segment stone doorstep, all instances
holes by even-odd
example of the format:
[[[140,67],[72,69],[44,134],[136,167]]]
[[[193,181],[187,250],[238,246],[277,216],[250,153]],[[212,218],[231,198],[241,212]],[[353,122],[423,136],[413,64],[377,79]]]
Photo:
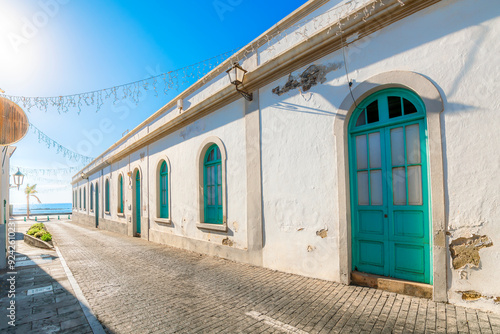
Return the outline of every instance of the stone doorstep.
[[[421,283],[392,278],[354,271],[351,274],[351,283],[355,285],[363,286],[401,294],[423,298],[432,299],[433,295],[433,286],[428,284]]]

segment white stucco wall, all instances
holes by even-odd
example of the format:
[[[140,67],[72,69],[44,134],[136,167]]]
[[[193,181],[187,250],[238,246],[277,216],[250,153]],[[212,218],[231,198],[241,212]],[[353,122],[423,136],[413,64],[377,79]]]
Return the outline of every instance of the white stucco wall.
[[[4,269],[7,265],[9,238],[9,207],[10,203],[9,199],[10,183],[10,158],[16,148],[16,147],[11,146],[2,147],[1,153],[2,163],[0,179],[0,269]],[[4,201],[6,202],[4,210]]]
[[[301,94],[295,90],[280,96],[271,92],[273,88],[286,82],[289,78],[284,78],[261,89],[262,150],[264,221],[265,232],[264,265],[271,268],[313,277],[339,281],[338,248],[337,242],[338,220],[336,207],[336,175],[333,127],[335,109],[332,105],[332,94],[330,86],[315,86],[312,91]],[[327,230],[327,237],[323,238],[315,233],[323,229]],[[329,79],[337,75],[339,70],[329,74]],[[346,90],[341,88],[342,94]]]
[[[229,237],[234,243],[233,247],[243,249],[247,248],[246,223],[246,171],[244,109],[242,101],[237,101],[201,119],[149,146],[149,153],[150,159],[149,174],[153,177],[157,172],[157,167],[160,160],[166,158],[170,161],[171,199],[171,214],[172,226],[155,222],[156,214],[156,178],[150,178],[150,218],[152,230],[221,244],[222,239]],[[199,185],[198,172],[198,152],[204,140],[213,136],[218,137],[224,144],[227,155],[227,220],[229,232],[225,233],[211,232],[197,228],[196,224],[199,220],[198,189]]]

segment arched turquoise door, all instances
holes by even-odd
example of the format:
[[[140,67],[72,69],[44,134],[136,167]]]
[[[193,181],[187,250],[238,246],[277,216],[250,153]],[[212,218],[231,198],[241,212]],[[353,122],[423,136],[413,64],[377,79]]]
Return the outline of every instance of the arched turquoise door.
[[[135,205],[136,225],[136,233],[139,234],[141,233],[141,187],[140,172],[138,171],[136,172],[135,195],[136,201]]]
[[[361,103],[353,114],[349,126],[349,142],[351,193],[352,255],[353,270],[425,283],[432,283],[431,266],[430,214],[428,185],[427,140],[424,104],[418,96],[407,90],[394,88],[381,91],[370,96]]]

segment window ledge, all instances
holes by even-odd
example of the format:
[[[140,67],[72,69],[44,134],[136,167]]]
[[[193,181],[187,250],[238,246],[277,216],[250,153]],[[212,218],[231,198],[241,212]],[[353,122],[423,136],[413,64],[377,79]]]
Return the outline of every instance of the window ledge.
[[[155,222],[160,224],[171,225],[172,223],[171,219],[169,218],[159,218],[158,217],[154,218],[154,220]]]
[[[125,216],[125,214],[123,213],[117,213],[117,216],[120,217],[124,218]]]
[[[110,212],[108,211],[103,212],[107,215],[110,215]]]
[[[200,229],[211,230],[218,231],[227,232],[227,223],[219,224],[201,223],[197,223],[196,226]]]

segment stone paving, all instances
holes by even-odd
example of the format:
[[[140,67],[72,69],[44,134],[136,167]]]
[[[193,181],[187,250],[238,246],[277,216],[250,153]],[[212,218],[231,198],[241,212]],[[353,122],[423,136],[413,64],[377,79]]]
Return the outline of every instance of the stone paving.
[[[33,247],[24,243],[22,233],[26,231],[32,223],[17,222],[16,245],[16,260],[15,275],[3,270],[0,274],[0,333],[93,333],[70,284],[59,259],[55,251]],[[11,300],[15,302],[15,326],[8,325],[11,320],[6,316],[11,313],[8,309]],[[16,292],[9,297],[9,291],[14,291],[11,287],[10,281],[6,281],[12,276]]]
[[[215,258],[108,232],[85,227],[69,222],[57,222],[48,224],[67,263],[95,314],[108,333],[334,333],[500,333],[500,315],[493,314],[373,289],[341,284],[289,274]]]

